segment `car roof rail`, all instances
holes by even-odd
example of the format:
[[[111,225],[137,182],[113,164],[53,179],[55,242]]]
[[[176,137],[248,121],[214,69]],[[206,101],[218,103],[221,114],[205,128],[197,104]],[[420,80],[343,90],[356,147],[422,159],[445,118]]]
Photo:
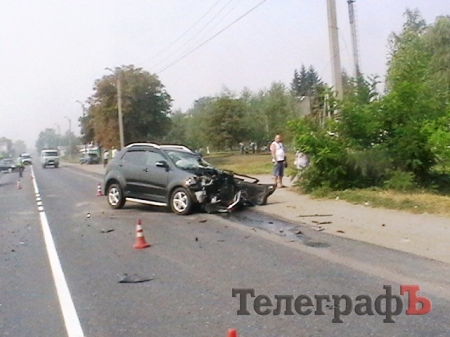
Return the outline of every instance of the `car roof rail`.
[[[169,148],[172,149],[180,150],[192,153],[195,153],[191,149],[187,147],[182,145],[172,144],[165,144],[161,145],[154,143],[149,143],[151,142],[145,143],[139,142],[141,143],[133,143],[126,146],[126,148],[140,147],[145,146],[150,146],[159,149],[164,149],[162,148],[169,149]]]
[[[169,148],[182,150],[190,152],[194,152],[192,150],[185,146],[181,145],[174,145],[164,144],[166,145],[161,145],[160,148]]]
[[[127,144],[126,148],[131,148],[137,146],[151,146],[157,148],[161,147],[157,144],[153,143],[133,143],[128,145]]]

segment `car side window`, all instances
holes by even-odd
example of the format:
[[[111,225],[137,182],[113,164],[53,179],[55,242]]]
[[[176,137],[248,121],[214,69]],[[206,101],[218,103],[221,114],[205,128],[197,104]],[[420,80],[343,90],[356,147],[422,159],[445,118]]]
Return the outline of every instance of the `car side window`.
[[[141,151],[129,151],[125,153],[122,159],[125,161],[138,166],[144,165],[146,156],[146,152],[143,150],[139,150]]]
[[[156,162],[161,161],[165,161],[166,159],[159,153],[157,153],[152,151],[148,151],[147,153],[146,166],[155,167],[156,167]]]

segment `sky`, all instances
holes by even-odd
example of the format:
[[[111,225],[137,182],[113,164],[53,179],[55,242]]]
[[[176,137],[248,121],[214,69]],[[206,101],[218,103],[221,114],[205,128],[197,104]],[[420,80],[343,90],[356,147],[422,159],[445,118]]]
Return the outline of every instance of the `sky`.
[[[0,138],[5,137],[13,141],[24,140],[29,150],[34,149],[39,133],[50,127],[63,134],[70,129],[79,136],[78,118],[82,115],[82,105],[92,94],[95,81],[110,73],[108,69],[130,64],[157,75],[173,100],[173,109],[188,110],[200,97],[217,95],[226,88],[237,95],[246,87],[254,92],[269,88],[273,82],[281,82],[289,86],[295,70],[312,65],[325,83],[332,84],[327,14],[327,0],[88,0],[0,0]],[[382,81],[386,73],[389,34],[401,31],[406,8],[418,9],[428,24],[433,23],[438,15],[450,15],[450,0],[357,0],[354,4],[357,25],[359,60],[361,71],[366,75],[378,75]],[[352,47],[347,0],[336,0],[341,64],[347,72],[352,73],[353,66]]]

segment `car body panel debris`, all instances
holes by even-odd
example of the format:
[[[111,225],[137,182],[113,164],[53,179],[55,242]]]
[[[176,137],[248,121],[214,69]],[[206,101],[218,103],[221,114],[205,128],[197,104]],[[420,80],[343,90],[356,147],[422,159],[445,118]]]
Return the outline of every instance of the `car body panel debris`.
[[[141,283],[151,281],[155,279],[155,277],[151,277],[147,278],[136,275],[138,274],[130,275],[126,274],[120,275],[120,279],[118,283]]]

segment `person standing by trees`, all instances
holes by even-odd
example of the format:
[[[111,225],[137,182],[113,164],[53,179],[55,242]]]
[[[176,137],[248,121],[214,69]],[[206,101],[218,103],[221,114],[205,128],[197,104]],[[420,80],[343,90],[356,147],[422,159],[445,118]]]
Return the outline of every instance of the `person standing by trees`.
[[[275,184],[280,188],[286,187],[282,184],[282,180],[284,175],[284,168],[287,167],[287,162],[286,153],[282,142],[282,138],[280,134],[277,134],[274,141],[270,144],[270,149],[272,156],[272,161],[274,164],[274,174]]]
[[[107,150],[105,150],[103,157],[103,161],[104,167],[106,167],[108,163],[109,155],[109,151]]]
[[[114,159],[117,153],[117,149],[114,147],[112,147],[111,154],[111,159]]]

